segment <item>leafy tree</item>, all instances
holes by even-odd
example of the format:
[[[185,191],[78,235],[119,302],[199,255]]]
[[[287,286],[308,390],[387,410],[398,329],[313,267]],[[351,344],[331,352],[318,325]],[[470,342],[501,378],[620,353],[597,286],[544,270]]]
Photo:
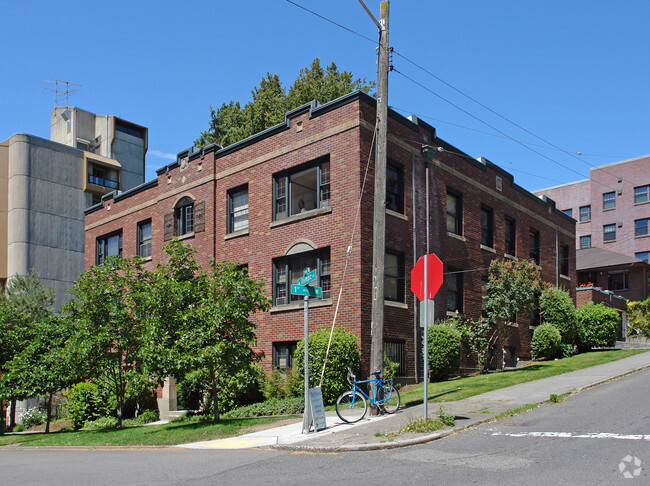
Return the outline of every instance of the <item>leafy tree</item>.
[[[65,321],[55,316],[50,316],[31,326],[29,342],[25,348],[8,363],[9,372],[1,377],[17,395],[28,397],[43,395],[47,396],[46,434],[50,430],[52,398],[54,394],[70,384],[72,377],[68,358],[65,352],[65,347],[69,334]]]
[[[148,304],[151,276],[142,266],[142,260],[111,257],[103,264],[92,267],[81,276],[70,291],[76,298],[68,303],[63,310],[64,315],[71,320],[73,331],[68,348],[72,362],[77,364],[80,378],[107,379],[109,388],[115,397],[118,428],[122,425],[123,406],[128,389],[141,381],[146,374],[143,365],[143,352],[148,322]]]
[[[35,271],[31,270],[27,276],[15,275],[9,279],[4,290],[0,295],[0,304],[6,309],[0,313],[0,329],[8,342],[3,344],[0,354],[0,372],[6,371],[1,365],[5,364],[25,348],[30,339],[31,327],[51,314],[51,308],[55,298],[55,289],[51,287],[44,287]],[[15,427],[15,412],[17,399],[27,398],[16,390],[12,391],[9,382],[5,382],[3,394],[11,401],[10,427]]]
[[[488,314],[496,324],[498,337],[503,350],[505,340],[508,334],[508,323],[516,323],[517,316],[530,316],[534,312],[538,296],[542,286],[542,281],[537,267],[531,262],[523,260],[498,259],[491,261],[487,286],[486,307]]]
[[[252,100],[247,102],[242,109],[240,102],[232,101],[223,104],[216,111],[210,104],[210,121],[208,130],[201,133],[195,144],[200,147],[215,143],[223,146],[227,146],[282,122],[286,112],[315,99],[322,103],[326,103],[355,90],[361,90],[367,93],[375,86],[374,82],[368,82],[364,79],[354,79],[350,71],[339,71],[334,61],[324,69],[320,66],[320,58],[315,58],[309,67],[302,68],[298,77],[286,93],[277,74],[268,73],[251,92]]]
[[[549,286],[541,292],[539,299],[540,311],[542,322],[551,324],[562,334],[562,343],[572,345],[576,343],[577,335],[577,325],[576,310],[572,300],[569,294],[566,290],[552,286]]]
[[[238,385],[229,380],[262,357],[250,348],[256,343],[255,324],[249,319],[254,312],[268,310],[269,300],[264,296],[263,282],[250,279],[246,271],[232,262],[216,262],[212,261],[210,275],[202,274],[196,279],[199,300],[195,307],[185,311],[181,320],[182,327],[177,329],[176,353],[180,371],[203,370],[213,404],[214,421],[218,422],[220,412],[219,401],[227,398],[230,387]]]
[[[463,318],[458,318],[453,320],[453,324],[461,335],[461,342],[465,348],[469,351],[468,355],[476,360],[477,367],[481,373],[485,371],[490,342],[494,333],[489,319],[481,318],[475,321],[471,321]]]

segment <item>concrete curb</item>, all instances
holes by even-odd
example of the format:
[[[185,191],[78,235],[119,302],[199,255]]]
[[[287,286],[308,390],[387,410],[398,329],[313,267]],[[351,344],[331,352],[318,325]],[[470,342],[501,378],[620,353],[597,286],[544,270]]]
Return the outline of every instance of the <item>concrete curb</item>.
[[[304,451],[332,453],[341,452],[355,452],[390,449],[419,445],[427,443],[447,437],[456,433],[471,429],[500,419],[495,418],[501,414],[496,414],[491,417],[479,420],[469,425],[460,427],[454,427],[423,436],[389,442],[385,442],[358,444],[345,444],[338,446],[320,446],[316,445],[312,446],[303,443],[291,444],[280,444],[270,447],[270,449]],[[632,374],[650,368],[650,365],[644,365],[614,376],[584,386],[575,388],[568,393],[569,396],[579,393],[609,382]],[[550,400],[529,403],[540,406],[551,403]],[[512,415],[517,415],[523,411]]]

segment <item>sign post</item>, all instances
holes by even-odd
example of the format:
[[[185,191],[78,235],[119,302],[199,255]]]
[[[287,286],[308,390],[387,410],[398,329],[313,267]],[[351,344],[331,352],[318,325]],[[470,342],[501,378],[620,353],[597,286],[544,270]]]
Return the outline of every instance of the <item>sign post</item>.
[[[439,258],[434,254],[430,254],[420,258],[417,262],[411,273],[411,289],[419,300],[424,301],[424,325],[423,348],[424,370],[424,386],[423,415],[425,419],[428,417],[428,318],[428,301],[433,298],[439,289],[442,283],[443,265]]]
[[[303,431],[304,435],[309,433],[312,420],[312,415],[310,412],[309,365],[309,354],[308,335],[309,319],[308,315],[309,311],[309,297],[322,297],[322,288],[307,285],[317,279],[317,270],[310,271],[309,267],[303,270],[303,277],[299,278],[296,284],[291,285],[291,294],[296,295],[302,295],[304,302],[304,400]],[[319,430],[314,420],[314,431]]]

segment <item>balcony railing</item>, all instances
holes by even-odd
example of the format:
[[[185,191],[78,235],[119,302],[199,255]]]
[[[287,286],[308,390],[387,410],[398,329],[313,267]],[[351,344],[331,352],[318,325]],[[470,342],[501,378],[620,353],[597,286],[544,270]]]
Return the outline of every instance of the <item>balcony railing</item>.
[[[96,176],[90,175],[88,177],[88,182],[93,184],[98,185],[112,189],[119,189],[119,183],[120,182]]]

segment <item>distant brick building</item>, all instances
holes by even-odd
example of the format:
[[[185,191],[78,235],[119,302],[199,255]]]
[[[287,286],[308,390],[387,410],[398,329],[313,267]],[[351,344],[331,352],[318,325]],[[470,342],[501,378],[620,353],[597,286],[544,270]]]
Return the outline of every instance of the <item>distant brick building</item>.
[[[369,366],[371,310],[375,100],[358,91],[322,106],[314,102],[287,113],[284,123],[228,147],[210,146],[202,150],[190,149],[180,153],[177,161],[157,171],[158,178],[126,192],[104,196],[101,203],[86,210],[86,269],[114,253],[129,257],[137,254],[149,260],[151,266],[164,257],[163,246],[175,236],[197,248],[199,263],[204,266],[213,258],[232,260],[247,265],[251,277],[265,280],[266,293],[274,300],[270,311],[256,315],[258,348],[265,353],[264,368],[290,366],[294,345],[303,335],[303,303],[289,292],[306,267],[318,270],[318,284],[323,290],[322,298],[310,302],[310,328],[330,327],[339,292],[343,288],[337,322],[360,337],[366,374]],[[437,319],[458,311],[472,318],[480,318],[488,265],[493,258],[522,258],[535,260],[545,280],[570,289],[575,298],[575,222],[556,209],[552,200],[542,200],[514,184],[512,176],[485,159],[477,161],[437,137],[434,128],[424,122],[389,111],[386,223],[385,321],[385,351],[401,365],[398,374],[408,380],[421,375],[421,333],[410,288],[410,269],[425,250],[425,165],[428,153],[433,156],[430,172],[431,249],[444,261],[445,280],[435,299]],[[531,331],[529,319],[512,328],[508,344],[513,356],[529,356]],[[357,207],[362,187],[365,187],[356,224]]]
[[[589,179],[538,190],[533,193],[540,196],[545,195],[556,201],[558,208],[577,220],[576,237],[577,248],[597,247],[630,256],[647,262],[650,251],[650,155],[592,168]]]

